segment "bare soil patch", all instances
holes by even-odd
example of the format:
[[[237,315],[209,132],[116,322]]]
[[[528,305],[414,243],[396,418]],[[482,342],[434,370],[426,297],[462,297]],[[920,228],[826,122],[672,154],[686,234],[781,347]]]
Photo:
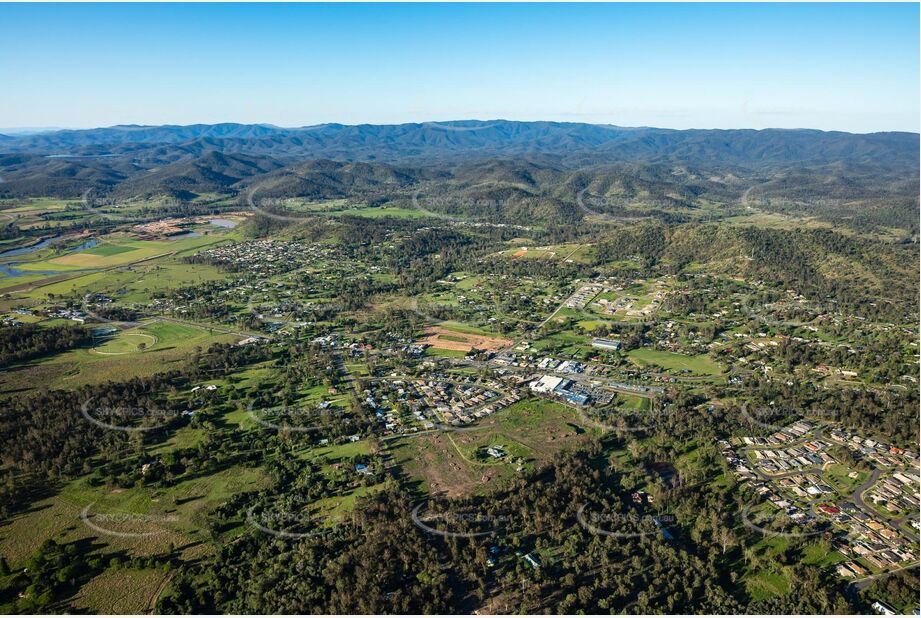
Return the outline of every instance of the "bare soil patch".
[[[511,340],[498,337],[493,337],[459,332],[436,326],[426,329],[425,336],[416,343],[449,350],[468,351],[474,348],[487,351],[496,351],[507,347],[513,343]]]

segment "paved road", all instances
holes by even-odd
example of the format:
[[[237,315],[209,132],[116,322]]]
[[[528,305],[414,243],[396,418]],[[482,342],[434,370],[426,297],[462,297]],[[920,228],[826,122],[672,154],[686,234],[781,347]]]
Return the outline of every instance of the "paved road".
[[[878,482],[881,476],[883,471],[879,469],[874,469],[867,481],[861,485],[851,494],[850,499],[860,508],[868,514],[877,515],[874,510],[863,500],[862,494],[865,492]]]
[[[916,562],[897,569],[859,579],[853,580],[851,582],[851,586],[858,590],[862,590],[866,588],[876,579],[883,577],[885,577],[898,572],[910,569],[919,569],[919,563]]]
[[[553,370],[528,367],[519,367],[512,365],[493,366],[487,362],[466,359],[453,361],[454,366],[460,366],[486,368],[493,370],[502,369],[508,372],[521,375],[532,374],[551,375],[572,380],[578,383],[594,387],[596,381],[600,387],[622,393],[644,396],[652,396],[664,393],[664,387],[644,385],[631,385],[605,377],[580,373],[569,373],[557,372]]]
[[[883,470],[875,469],[868,480],[854,491],[849,498],[867,515],[880,519],[885,519],[871,505],[867,504],[862,495],[871,488],[881,477]],[[888,522],[901,533],[917,542],[920,536],[913,530],[906,529],[903,525],[911,517],[909,516],[888,520]]]
[[[864,500],[863,494],[877,483],[885,471],[881,469],[874,469],[867,480],[853,491],[848,498],[856,507],[872,518],[887,521],[890,525],[916,542],[920,539],[918,534],[912,530],[907,529],[902,526],[911,516],[888,520],[884,517]],[[768,475],[752,465],[753,472],[761,479],[768,482],[775,481],[807,473],[822,473],[821,468],[817,467],[802,468],[798,470],[775,475]],[[820,497],[807,502],[812,507],[824,499]],[[815,435],[817,439],[824,430],[820,429]]]

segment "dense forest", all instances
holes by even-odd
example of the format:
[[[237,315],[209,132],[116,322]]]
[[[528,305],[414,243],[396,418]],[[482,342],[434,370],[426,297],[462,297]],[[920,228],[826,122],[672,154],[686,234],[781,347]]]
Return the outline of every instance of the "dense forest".
[[[13,324],[0,324],[0,366],[6,367],[15,363],[26,361],[92,343],[92,335],[88,329],[80,326],[60,326],[48,328],[37,326],[33,324]]]

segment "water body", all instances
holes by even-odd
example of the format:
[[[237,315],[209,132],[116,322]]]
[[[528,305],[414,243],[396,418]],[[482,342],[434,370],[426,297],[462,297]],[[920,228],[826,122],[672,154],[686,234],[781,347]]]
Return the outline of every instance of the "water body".
[[[25,255],[39,250],[47,246],[56,240],[60,238],[60,236],[55,236],[46,239],[38,243],[24,247],[5,251],[0,254],[0,259],[22,255]]]
[[[218,227],[227,228],[234,228],[238,225],[236,222],[224,219],[216,218],[218,219],[213,219],[209,221],[210,224]]]
[[[12,277],[32,275],[53,275],[66,273],[79,272],[72,270],[23,270],[15,267],[24,263],[20,260],[0,264],[0,273],[8,277]],[[11,257],[25,256],[41,250],[60,238],[60,236],[55,236],[29,246],[6,251],[0,253],[0,259]],[[100,242],[96,239],[90,239],[82,243],[64,251],[64,254],[68,254],[82,251],[97,246]]]
[[[184,232],[176,234],[170,235],[168,238],[171,240],[186,238],[202,237],[201,233],[193,231],[187,231],[189,232]]]
[[[66,251],[66,253],[71,253],[83,251],[90,248],[97,246],[100,242],[96,239],[90,239],[73,248]]]

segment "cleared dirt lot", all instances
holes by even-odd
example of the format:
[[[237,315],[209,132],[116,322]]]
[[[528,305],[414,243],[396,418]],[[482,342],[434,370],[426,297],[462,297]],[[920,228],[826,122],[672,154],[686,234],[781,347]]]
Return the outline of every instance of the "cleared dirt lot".
[[[416,343],[449,350],[468,351],[474,348],[479,350],[496,351],[507,347],[513,343],[510,339],[458,332],[441,327],[431,327],[426,330],[425,336]]]

